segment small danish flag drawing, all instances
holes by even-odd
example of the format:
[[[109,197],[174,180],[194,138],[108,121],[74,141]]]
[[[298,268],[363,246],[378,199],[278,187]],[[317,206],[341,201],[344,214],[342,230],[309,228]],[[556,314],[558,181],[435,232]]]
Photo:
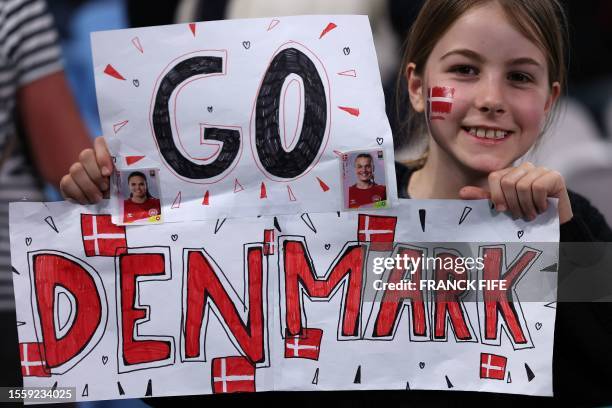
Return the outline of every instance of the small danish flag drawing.
[[[480,364],[480,378],[487,378],[501,380],[505,378],[507,359],[506,357],[492,354],[485,353],[481,353]]]
[[[212,361],[212,383],[213,393],[255,392],[255,367],[251,364],[247,358],[240,356],[235,356],[231,357],[214,358]]]
[[[46,364],[44,353],[44,348],[42,343],[30,342],[32,343],[20,343],[19,346],[21,361],[21,367],[23,377],[29,376],[38,377],[50,377],[51,374]]]
[[[81,214],[81,228],[83,244],[86,256],[90,257],[95,256],[99,256],[114,257],[118,248],[123,248],[127,247],[127,243],[125,227],[114,225],[111,221],[111,215],[105,214]]]
[[[318,360],[319,357],[321,341],[323,333],[322,329],[312,328],[304,328],[302,333],[294,336],[286,336],[285,341],[285,351],[284,358],[302,358],[314,360]]]
[[[358,242],[371,242],[371,249],[377,251],[386,251],[392,249],[393,246],[397,217],[381,216],[376,216],[359,214],[358,221]]]

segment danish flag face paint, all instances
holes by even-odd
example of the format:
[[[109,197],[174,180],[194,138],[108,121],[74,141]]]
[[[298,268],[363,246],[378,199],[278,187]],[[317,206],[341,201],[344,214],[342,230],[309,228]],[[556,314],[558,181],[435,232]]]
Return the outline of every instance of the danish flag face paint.
[[[447,115],[451,113],[453,107],[455,90],[456,89],[449,87],[436,86],[428,89],[427,107],[428,121],[440,120],[444,120]]]

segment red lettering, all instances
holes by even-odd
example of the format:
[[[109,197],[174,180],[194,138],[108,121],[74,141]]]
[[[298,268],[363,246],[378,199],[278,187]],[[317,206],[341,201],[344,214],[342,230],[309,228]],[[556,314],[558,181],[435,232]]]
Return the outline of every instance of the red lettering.
[[[328,298],[336,286],[340,285],[342,281],[346,281],[347,291],[345,295],[341,334],[345,336],[358,336],[362,292],[364,249],[361,245],[351,245],[346,247],[337,261],[324,279],[317,279],[312,261],[306,252],[303,242],[286,240],[283,244],[284,248],[285,290],[287,335],[295,336],[301,333],[303,328],[302,317],[302,308],[300,290],[304,290],[311,298]]]
[[[163,254],[155,253],[147,254],[120,254],[121,311],[122,327],[121,333],[123,346],[123,357],[125,365],[132,365],[164,360],[170,357],[171,349],[171,343],[167,341],[151,340],[134,340],[136,322],[141,319],[146,318],[148,314],[147,309],[137,306],[137,277],[142,276],[156,276],[165,274],[165,262]]]
[[[374,333],[374,337],[386,337],[391,336],[397,321],[404,306],[406,300],[410,300],[412,330],[412,334],[416,336],[427,336],[427,330],[425,306],[422,292],[419,288],[422,277],[422,263],[413,261],[422,258],[423,251],[419,250],[403,248],[397,251],[401,258],[407,257],[411,259],[414,267],[414,274],[410,270],[411,276],[410,281],[414,283],[414,289],[392,290],[385,291],[375,323]],[[402,268],[395,268],[390,274],[388,281],[390,283],[398,283],[403,280],[407,271]]]
[[[247,322],[243,323],[234,303],[213,269],[209,261],[202,251],[189,251],[187,258],[187,298],[185,320],[185,355],[189,358],[196,358],[200,356],[200,346],[206,339],[200,340],[200,334],[204,316],[209,301],[216,305],[223,319],[242,350],[253,364],[265,361],[264,342],[263,275],[262,247],[250,247],[247,254],[248,264],[248,300],[249,304]]]
[[[502,276],[502,261],[504,257],[504,249],[497,247],[484,248],[483,254],[484,260],[483,280],[498,280],[502,279],[506,281],[506,289],[502,290],[497,288],[493,290],[486,288],[483,291],[483,295],[485,307],[485,339],[490,340],[494,340],[498,338],[498,316],[501,312],[502,317],[508,328],[513,342],[517,344],[526,344],[527,340],[514,303],[511,297],[512,290],[521,275],[528,270],[529,265],[535,260],[538,255],[536,251],[528,250],[523,253],[510,267],[507,273]]]
[[[466,321],[466,317],[460,303],[460,296],[466,291],[457,289],[455,290],[441,290],[434,291],[434,297],[435,301],[434,308],[434,338],[439,339],[445,339],[447,326],[446,321],[447,313],[450,319],[456,337],[461,340],[470,340],[472,337]],[[467,282],[468,271],[466,270],[460,274],[453,269],[447,269],[443,268],[436,268],[435,275],[436,282],[441,281],[448,282],[451,277],[456,282]],[[458,257],[449,253],[442,253],[437,256],[441,261],[437,266],[443,266],[449,263],[456,266]]]
[[[100,293],[92,275],[82,266],[74,260],[57,253],[39,253],[32,256],[34,284],[36,300],[47,364],[49,368],[54,368],[70,361],[85,349],[102,323],[103,312]],[[64,336],[58,339],[56,335],[54,314],[55,308],[55,289],[58,285],[73,294],[76,304],[76,309],[74,321]]]

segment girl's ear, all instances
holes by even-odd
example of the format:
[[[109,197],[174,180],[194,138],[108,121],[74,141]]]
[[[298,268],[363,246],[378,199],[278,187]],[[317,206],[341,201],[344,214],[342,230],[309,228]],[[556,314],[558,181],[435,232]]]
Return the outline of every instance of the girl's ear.
[[[414,110],[420,113],[424,112],[425,106],[424,96],[423,91],[423,80],[421,76],[416,73],[416,65],[413,63],[409,63],[406,67],[405,74],[408,86],[408,90],[411,104]]]
[[[548,98],[547,99],[544,109],[545,113],[548,114],[558,98],[559,98],[561,91],[561,87],[559,83],[560,82],[554,82],[551,87],[551,90]]]

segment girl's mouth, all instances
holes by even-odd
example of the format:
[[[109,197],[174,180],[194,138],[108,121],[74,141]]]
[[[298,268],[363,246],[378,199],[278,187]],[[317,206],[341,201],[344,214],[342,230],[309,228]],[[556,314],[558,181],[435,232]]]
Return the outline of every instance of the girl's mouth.
[[[461,127],[464,131],[479,141],[488,144],[496,144],[501,142],[508,138],[513,132],[501,129],[494,128],[480,127]]]

